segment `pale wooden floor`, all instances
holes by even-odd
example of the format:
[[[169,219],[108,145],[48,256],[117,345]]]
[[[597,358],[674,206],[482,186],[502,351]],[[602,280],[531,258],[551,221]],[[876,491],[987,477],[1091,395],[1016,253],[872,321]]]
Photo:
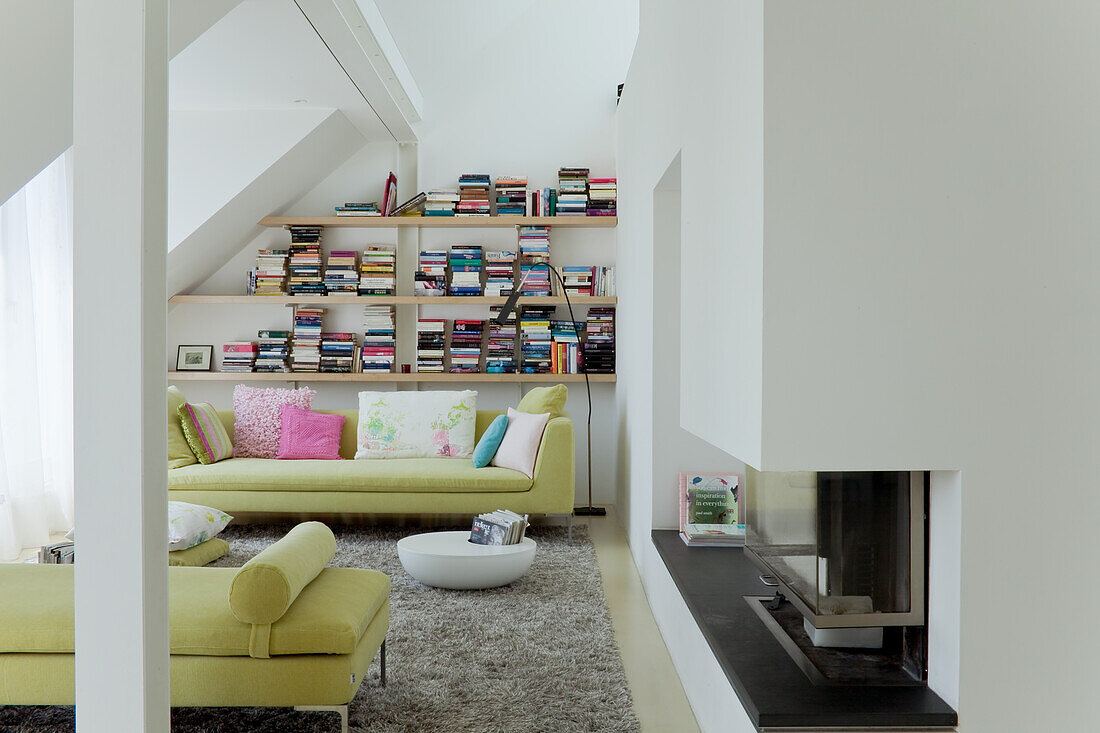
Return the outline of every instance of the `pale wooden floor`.
[[[644,733],[695,733],[699,729],[662,637],[655,623],[623,530],[610,507],[607,517],[578,518],[573,521],[587,524],[595,549],[615,634],[621,653],[637,716]]]

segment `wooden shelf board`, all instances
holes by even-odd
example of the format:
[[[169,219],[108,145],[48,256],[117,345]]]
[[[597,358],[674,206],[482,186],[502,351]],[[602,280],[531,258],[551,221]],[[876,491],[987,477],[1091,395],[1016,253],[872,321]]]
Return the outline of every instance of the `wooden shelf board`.
[[[328,305],[453,305],[459,304],[474,305],[504,305],[506,297],[468,296],[284,296],[210,295],[178,294],[170,298],[169,303],[218,304]],[[617,305],[617,296],[577,296],[571,298],[571,302],[581,307],[600,305]],[[564,296],[525,296],[520,298],[519,305],[566,305]]]
[[[476,383],[485,382],[538,383],[585,382],[584,374],[524,374],[520,373],[506,374],[477,373],[469,374],[435,373],[356,373],[346,374],[301,372],[296,373],[215,372],[189,371],[168,371],[168,381],[225,381],[248,382],[262,381],[287,382],[387,382],[391,383],[426,382],[455,382]],[[612,374],[589,374],[591,383],[615,383],[617,375]]]
[[[477,217],[377,217],[325,216],[309,217],[268,216],[259,221],[263,227],[312,226],[355,228],[396,228],[401,227],[424,228],[507,228],[517,226],[549,226],[557,228],[613,228],[617,226],[617,217],[607,216],[575,217],[529,217],[507,216]]]

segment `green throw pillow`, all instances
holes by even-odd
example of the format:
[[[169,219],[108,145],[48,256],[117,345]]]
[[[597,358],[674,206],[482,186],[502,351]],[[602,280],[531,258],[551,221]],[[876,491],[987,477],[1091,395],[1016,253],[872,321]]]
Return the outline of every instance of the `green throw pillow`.
[[[208,403],[183,403],[177,410],[185,437],[193,453],[202,464],[210,464],[231,457],[233,448],[230,438],[214,407]]]
[[[524,395],[516,409],[520,412],[535,414],[549,413],[551,419],[563,416],[569,389],[563,384],[559,384],[548,387],[537,387],[532,389]]]
[[[169,566],[200,567],[206,565],[226,555],[229,550],[229,543],[219,538],[212,538],[186,549],[168,552]]]
[[[186,399],[180,390],[174,386],[169,386],[167,390],[167,408],[168,414],[167,437],[167,448],[168,468],[172,469],[194,464],[198,462],[188,443],[181,424],[181,419],[178,412],[180,406],[186,404]]]

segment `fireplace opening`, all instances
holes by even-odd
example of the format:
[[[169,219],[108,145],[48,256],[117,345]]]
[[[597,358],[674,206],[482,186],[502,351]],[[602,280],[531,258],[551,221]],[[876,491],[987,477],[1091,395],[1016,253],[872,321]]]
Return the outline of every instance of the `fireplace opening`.
[[[928,473],[919,471],[757,472],[749,468],[746,478],[746,555],[778,584],[777,600],[764,603],[759,598],[747,599],[771,630],[815,682],[841,680],[845,682],[873,681],[889,684],[926,680],[926,562]]]

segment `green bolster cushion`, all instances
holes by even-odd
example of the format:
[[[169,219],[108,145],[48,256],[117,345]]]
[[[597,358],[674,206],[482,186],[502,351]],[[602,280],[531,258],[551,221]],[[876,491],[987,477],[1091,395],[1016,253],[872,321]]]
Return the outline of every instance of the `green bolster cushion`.
[[[255,624],[271,624],[281,618],[300,593],[321,571],[335,554],[336,544],[332,531],[321,522],[306,522],[295,527],[286,536],[251,559],[235,575],[229,590],[229,606],[235,618],[244,623]]]

